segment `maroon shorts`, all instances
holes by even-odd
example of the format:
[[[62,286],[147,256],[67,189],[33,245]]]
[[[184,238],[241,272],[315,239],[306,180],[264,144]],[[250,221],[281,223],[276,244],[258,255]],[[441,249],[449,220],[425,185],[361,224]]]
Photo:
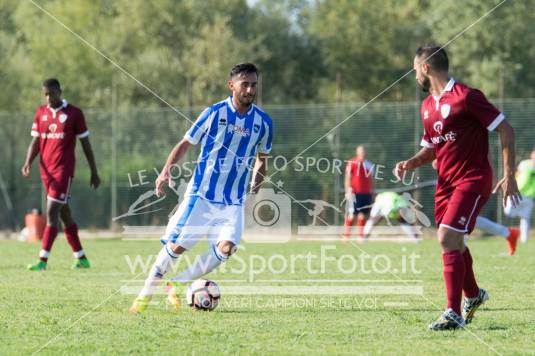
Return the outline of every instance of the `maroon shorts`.
[[[435,204],[435,218],[437,226],[442,226],[461,233],[470,234],[473,230],[475,226],[477,218],[482,208],[485,204],[489,197],[478,193],[462,191],[455,188],[450,194],[444,194],[436,197]]]
[[[66,204],[70,196],[70,191],[73,177],[69,175],[62,175],[55,177],[51,175],[43,175],[42,180],[46,190],[48,199],[59,203]]]

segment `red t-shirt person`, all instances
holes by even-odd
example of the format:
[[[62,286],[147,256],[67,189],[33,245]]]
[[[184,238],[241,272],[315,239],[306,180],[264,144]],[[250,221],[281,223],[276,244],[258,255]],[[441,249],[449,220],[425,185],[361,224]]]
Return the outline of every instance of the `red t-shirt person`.
[[[488,141],[488,132],[493,130],[505,119],[504,115],[489,102],[481,91],[470,88],[463,84],[450,79],[441,96],[437,97],[430,95],[423,102],[421,108],[421,115],[424,128],[424,134],[421,142],[422,146],[435,149],[438,178],[435,203],[435,216],[437,224],[453,229],[460,232],[468,233],[473,230],[478,213],[490,195],[492,188],[492,170],[488,157],[489,148]],[[459,206],[455,209],[446,209],[448,203],[452,204],[459,199]]]
[[[353,194],[371,194],[373,190],[373,165],[371,161],[365,159],[361,159],[356,156],[348,160],[346,169],[347,169],[350,175],[351,179],[350,181]]]
[[[351,227],[353,224],[353,216],[357,215],[358,236],[363,237],[363,229],[365,222],[366,215],[369,215],[373,201],[372,199],[373,183],[373,165],[370,161],[365,159],[366,152],[363,146],[359,145],[356,151],[357,155],[347,161],[345,183],[347,204],[346,205],[346,217],[344,222],[345,230],[345,238],[349,239],[351,232]]]
[[[65,203],[68,199],[70,187],[75,169],[75,147],[77,138],[87,137],[89,134],[83,113],[80,109],[70,104],[63,100],[63,105],[57,109],[53,109],[47,105],[42,105],[37,109],[31,131],[32,137],[39,137],[40,167],[40,171],[42,179],[47,191],[48,198],[54,201]]]

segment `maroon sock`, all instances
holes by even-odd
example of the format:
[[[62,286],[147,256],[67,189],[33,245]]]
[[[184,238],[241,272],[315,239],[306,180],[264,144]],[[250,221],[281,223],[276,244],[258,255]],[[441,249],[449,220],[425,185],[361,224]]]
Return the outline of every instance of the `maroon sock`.
[[[472,298],[478,296],[479,292],[479,288],[476,281],[472,266],[473,265],[473,261],[472,257],[468,248],[466,248],[464,254],[463,252],[463,256],[465,263],[465,273],[463,287],[463,291],[466,298]]]
[[[51,250],[53,244],[58,232],[58,228],[48,225],[45,228],[43,235],[42,243],[42,247],[39,256],[41,261],[46,262],[47,262],[49,254]]]
[[[86,256],[83,252],[81,243],[79,238],[77,225],[75,223],[64,229],[64,232],[67,240],[72,249],[72,251],[76,254],[80,254],[76,257],[78,258],[82,258]]]
[[[452,251],[443,253],[443,264],[444,268],[443,272],[446,289],[447,299],[447,307],[452,309],[459,315],[461,315],[461,307],[462,293],[465,271],[465,264],[463,256],[459,250]]]

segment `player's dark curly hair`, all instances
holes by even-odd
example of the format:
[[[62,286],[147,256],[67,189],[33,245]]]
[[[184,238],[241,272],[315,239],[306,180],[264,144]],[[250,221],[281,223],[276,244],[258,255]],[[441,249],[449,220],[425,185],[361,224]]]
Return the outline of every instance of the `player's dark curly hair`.
[[[449,62],[448,57],[446,51],[442,47],[434,45],[426,45],[419,47],[416,51],[416,56],[419,58],[423,58],[428,65],[435,71],[448,71],[449,67]]]
[[[230,73],[230,77],[231,79],[235,77],[236,76],[243,74],[249,74],[254,73],[258,75],[259,71],[255,64],[248,62],[244,62],[246,63],[241,63],[236,65],[231,69]]]
[[[50,78],[43,81],[42,86],[48,88],[48,89],[52,89],[61,90],[60,81],[55,78]]]

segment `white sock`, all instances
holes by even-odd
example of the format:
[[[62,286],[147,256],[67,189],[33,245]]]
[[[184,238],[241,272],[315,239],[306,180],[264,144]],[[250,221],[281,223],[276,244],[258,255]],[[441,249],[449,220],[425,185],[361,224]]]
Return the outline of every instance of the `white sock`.
[[[210,272],[220,265],[220,264],[228,259],[228,256],[222,254],[216,246],[212,245],[206,253],[201,256],[197,257],[193,265],[175,277],[172,281],[177,281],[184,284],[191,282]]]
[[[418,238],[417,233],[415,229],[412,225],[402,223],[400,226],[405,235],[416,238]]]
[[[73,252],[74,258],[78,258],[79,259],[84,256],[85,256],[85,254],[83,250],[78,250],[80,251]]]
[[[525,243],[526,241],[527,243],[529,233],[530,225],[530,219],[528,218],[521,218],[520,221],[520,233],[521,241]]]
[[[363,231],[364,236],[369,236],[373,228],[374,224],[372,220],[373,219],[368,219],[365,224]]]
[[[509,229],[506,227],[502,225],[496,223],[486,218],[482,217],[477,217],[476,221],[476,225],[475,227],[493,235],[498,235],[507,238],[509,237]]]
[[[179,256],[170,249],[168,245],[165,245],[159,253],[154,264],[153,265],[146,280],[143,288],[140,293],[141,296],[152,296],[156,288],[160,283],[166,273],[169,271],[173,264]]]

